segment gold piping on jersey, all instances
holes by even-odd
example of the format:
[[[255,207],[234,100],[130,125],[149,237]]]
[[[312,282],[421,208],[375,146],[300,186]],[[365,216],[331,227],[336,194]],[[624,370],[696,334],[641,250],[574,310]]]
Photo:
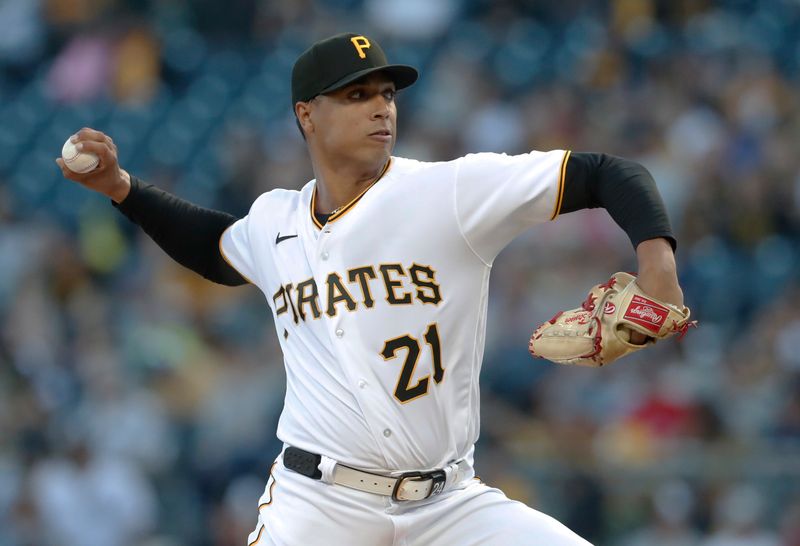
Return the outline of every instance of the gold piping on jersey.
[[[255,283],[235,267],[225,254],[222,245],[222,240],[225,233],[231,228],[233,224],[225,229],[219,239],[218,244],[219,250],[222,257],[225,262],[229,265],[243,278],[250,284],[255,285]]]
[[[561,166],[556,201],[553,213],[550,220],[554,220],[559,215],[562,205],[565,181],[566,170],[568,159],[572,151],[567,150],[564,155]]]
[[[259,511],[263,508],[268,506],[272,504],[273,498],[273,490],[276,484],[276,482],[273,471],[278,462],[274,462],[271,467],[269,473],[269,477],[272,481],[269,488],[269,496],[270,500],[267,502],[259,505],[258,509]],[[256,538],[256,543],[258,540]]]
[[[259,543],[264,530],[265,530],[265,525],[262,523],[257,536],[254,541],[248,544],[248,546],[254,546],[258,543]]]
[[[365,194],[373,186],[380,180],[381,180],[390,167],[392,162],[391,156],[376,178],[358,195],[346,205],[336,208],[330,215],[327,222],[330,223],[338,219],[351,209]],[[312,221],[318,229],[322,229],[323,225],[317,219],[314,212],[316,199],[317,190],[316,184],[312,194],[310,210]]]

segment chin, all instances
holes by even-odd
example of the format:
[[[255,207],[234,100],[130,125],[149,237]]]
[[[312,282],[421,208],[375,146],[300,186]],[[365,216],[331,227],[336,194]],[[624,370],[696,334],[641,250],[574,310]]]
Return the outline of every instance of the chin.
[[[363,153],[359,155],[368,162],[377,162],[386,161],[391,155],[393,147],[390,143],[383,146],[371,146],[362,148]]]

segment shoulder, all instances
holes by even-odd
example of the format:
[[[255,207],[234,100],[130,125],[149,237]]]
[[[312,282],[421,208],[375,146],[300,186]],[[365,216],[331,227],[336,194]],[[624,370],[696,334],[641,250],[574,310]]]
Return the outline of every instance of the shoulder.
[[[482,152],[470,153],[457,160],[469,163],[514,163],[532,161],[537,161],[554,157],[563,157],[567,151],[562,149],[547,150],[549,151],[532,150],[524,153],[512,154],[492,152]]]
[[[564,150],[557,149],[546,151],[533,150],[525,153],[511,155],[504,153],[484,152],[468,154],[458,160],[459,164],[459,178],[466,178],[483,183],[488,176],[495,180],[528,179],[544,176],[549,179],[562,168],[569,153]]]
[[[399,175],[423,177],[427,174],[440,178],[449,174],[451,178],[458,176],[460,172],[475,173],[483,176],[487,170],[491,172],[499,172],[505,169],[513,169],[535,165],[540,166],[559,163],[565,154],[564,150],[543,151],[533,150],[525,153],[510,155],[505,153],[487,152],[470,153],[452,160],[435,162],[422,161],[399,157],[393,157],[394,168]]]
[[[289,214],[296,209],[299,203],[310,198],[311,191],[313,187],[312,181],[306,184],[301,190],[293,190],[278,188],[261,194],[252,204],[250,210],[250,215],[259,215],[259,213],[268,211],[271,216],[279,215],[282,212]]]
[[[392,159],[392,174],[401,176],[412,177],[424,177],[427,175],[438,177],[445,175],[449,172],[454,174],[458,168],[458,163],[462,158],[456,160],[432,162],[393,156]]]

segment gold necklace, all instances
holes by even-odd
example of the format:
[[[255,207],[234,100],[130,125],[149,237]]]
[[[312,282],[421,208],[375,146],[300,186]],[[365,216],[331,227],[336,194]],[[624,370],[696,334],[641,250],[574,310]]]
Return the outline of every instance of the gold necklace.
[[[389,159],[375,179],[355,198],[348,203],[344,205],[338,207],[332,211],[329,215],[329,219],[336,215],[340,211],[348,206],[355,201],[359,199],[375,184],[382,178],[387,171],[391,163],[391,157]]]

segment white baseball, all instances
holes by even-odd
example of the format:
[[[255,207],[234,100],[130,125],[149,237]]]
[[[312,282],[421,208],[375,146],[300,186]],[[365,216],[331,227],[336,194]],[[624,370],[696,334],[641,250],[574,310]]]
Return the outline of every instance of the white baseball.
[[[96,154],[89,152],[79,152],[76,148],[74,143],[68,138],[62,148],[61,155],[67,167],[72,171],[78,173],[87,173],[96,168],[99,163],[99,158]]]

